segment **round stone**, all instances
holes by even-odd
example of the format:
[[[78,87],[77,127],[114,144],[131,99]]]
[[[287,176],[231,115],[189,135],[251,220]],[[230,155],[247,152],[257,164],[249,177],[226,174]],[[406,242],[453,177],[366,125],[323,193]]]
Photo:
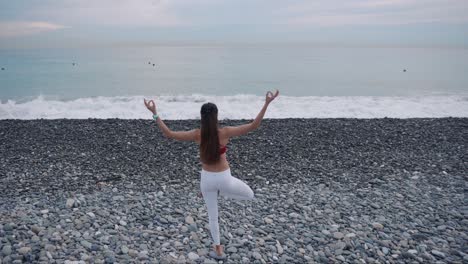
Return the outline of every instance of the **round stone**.
[[[2,250],[3,257],[4,256],[8,256],[12,253],[12,249],[11,245],[5,245]]]
[[[373,223],[372,224],[373,228],[379,230],[383,229],[384,227],[381,223],[375,222]]]
[[[191,253],[188,253],[188,258],[193,261],[195,261],[199,259],[199,255],[193,252],[189,252]]]
[[[230,253],[237,253],[238,251],[239,250],[235,247],[231,246],[232,247],[228,247],[226,251]]]
[[[344,236],[344,234],[340,232],[334,232],[333,235],[335,239],[342,239]]]
[[[29,247],[20,247],[22,248],[18,249],[18,253],[22,254],[23,255],[24,255],[30,252],[31,250],[31,248]]]
[[[122,246],[121,247],[121,251],[123,254],[127,254],[129,251],[128,247],[124,245]]]
[[[261,260],[262,258],[261,254],[255,251],[255,252],[252,253],[252,256],[257,260]]]
[[[192,216],[188,216],[185,218],[185,222],[190,225],[190,224],[194,224],[194,220]]]

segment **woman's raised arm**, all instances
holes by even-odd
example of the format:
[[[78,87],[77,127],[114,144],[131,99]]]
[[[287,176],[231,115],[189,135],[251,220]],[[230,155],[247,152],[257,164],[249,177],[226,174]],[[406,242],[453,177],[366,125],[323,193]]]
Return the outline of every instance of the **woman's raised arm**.
[[[158,126],[161,130],[162,131],[164,136],[168,138],[170,138],[182,141],[196,141],[198,133],[198,129],[194,129],[189,131],[173,131],[167,127],[163,121],[157,114],[156,108],[155,104],[153,100],[146,101],[146,99],[144,99],[145,107],[146,105],[147,109],[153,113],[153,118],[155,119]]]
[[[238,126],[229,126],[224,128],[228,137],[232,137],[244,135],[251,131],[255,130],[259,127],[267,109],[270,103],[279,95],[279,91],[277,89],[274,95],[271,91],[267,91],[265,102],[261,110],[253,121],[250,123]]]

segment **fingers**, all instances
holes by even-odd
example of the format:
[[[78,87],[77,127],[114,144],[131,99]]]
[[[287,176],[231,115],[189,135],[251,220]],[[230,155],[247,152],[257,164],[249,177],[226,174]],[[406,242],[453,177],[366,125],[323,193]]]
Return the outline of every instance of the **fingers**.
[[[279,90],[276,90],[275,94],[274,95],[275,99],[279,94]]]
[[[269,98],[273,96],[272,92],[270,91],[267,92],[267,97]]]

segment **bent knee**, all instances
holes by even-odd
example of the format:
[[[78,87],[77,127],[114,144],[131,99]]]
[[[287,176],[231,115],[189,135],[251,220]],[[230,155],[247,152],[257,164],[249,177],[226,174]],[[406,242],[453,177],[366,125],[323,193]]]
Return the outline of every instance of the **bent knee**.
[[[248,199],[254,199],[254,193],[252,189],[250,187],[249,190],[247,194]]]

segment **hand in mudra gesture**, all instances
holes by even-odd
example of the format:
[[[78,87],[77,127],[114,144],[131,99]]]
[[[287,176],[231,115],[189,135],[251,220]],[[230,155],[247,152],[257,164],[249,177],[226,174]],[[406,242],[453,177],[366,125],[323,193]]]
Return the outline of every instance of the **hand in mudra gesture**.
[[[277,89],[276,92],[274,94],[270,91],[267,92],[265,102],[268,104],[272,102],[279,94],[279,92]]]
[[[144,99],[144,103],[148,110],[152,112],[154,114],[156,114],[156,107],[154,101],[152,100],[146,101],[148,100]]]

